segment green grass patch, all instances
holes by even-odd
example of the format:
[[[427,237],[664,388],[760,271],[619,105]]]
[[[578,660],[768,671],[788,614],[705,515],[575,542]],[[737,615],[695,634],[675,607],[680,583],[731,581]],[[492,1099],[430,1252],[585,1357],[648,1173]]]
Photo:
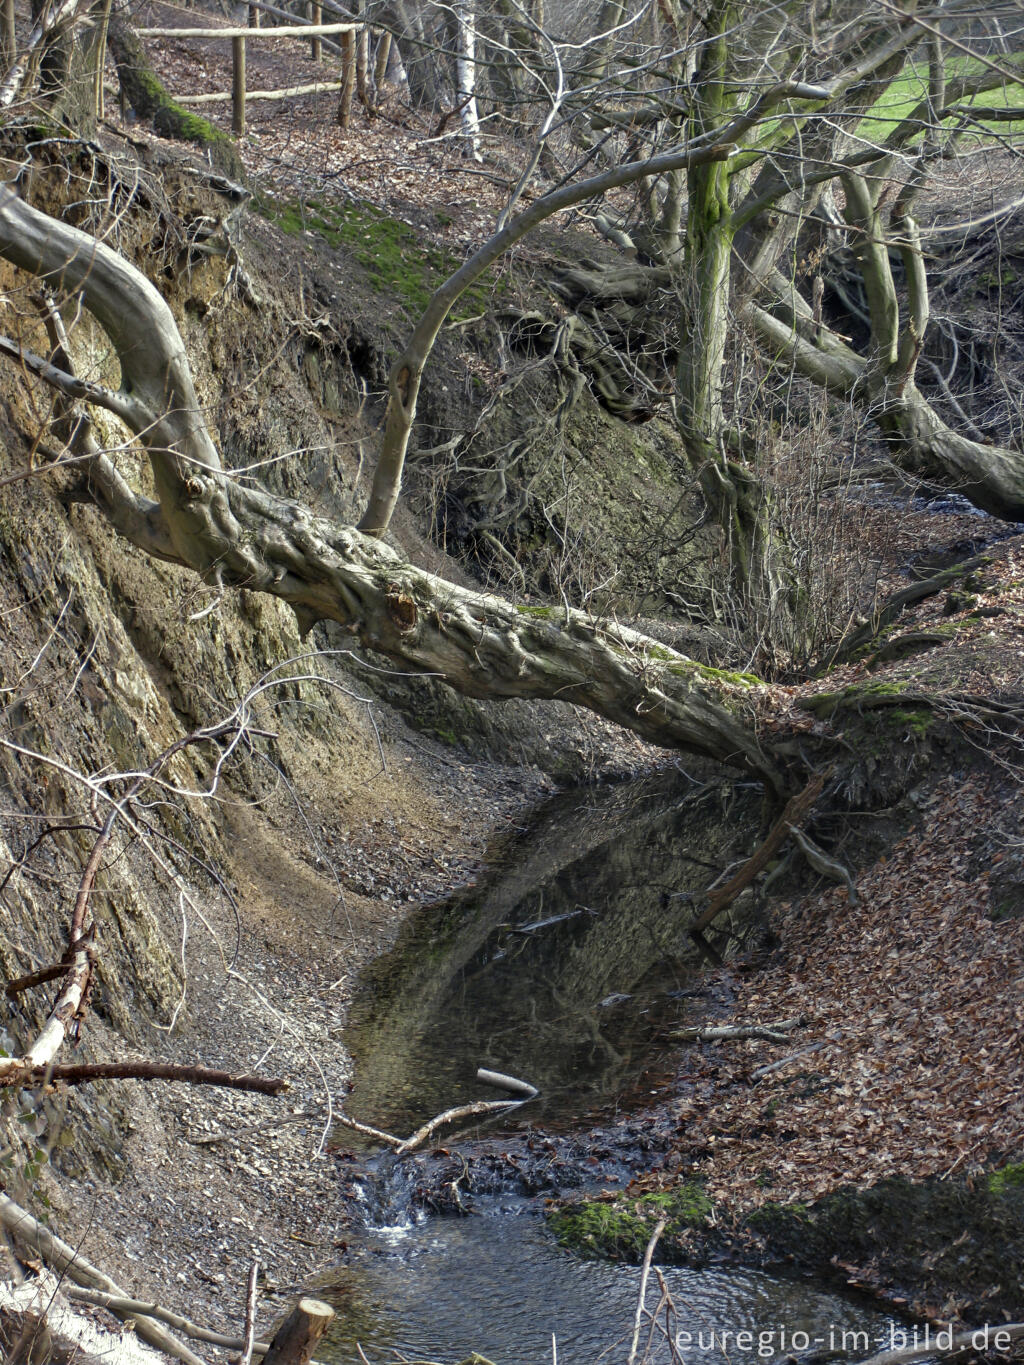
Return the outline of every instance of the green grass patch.
[[[912,63],[894,79],[857,125],[857,134],[872,142],[883,142],[903,120],[911,115],[928,94],[928,69],[924,63]],[[1001,109],[1010,108],[1021,110],[1021,119],[984,125],[1008,136],[1024,134],[1024,85],[1008,84],[964,100],[955,100],[955,90],[950,92],[951,102],[968,107]],[[946,78],[950,84],[964,77],[982,74],[989,68],[977,59],[961,54],[949,58],[946,63]],[[944,121],[944,127],[950,131],[958,126],[958,120],[951,118]],[[1011,63],[1005,62],[1007,69],[1013,70]],[[972,131],[981,132],[975,124]]]
[[[1000,1195],[1009,1190],[1024,1187],[1024,1163],[1012,1163],[990,1173],[986,1182],[989,1193],[996,1195]]]

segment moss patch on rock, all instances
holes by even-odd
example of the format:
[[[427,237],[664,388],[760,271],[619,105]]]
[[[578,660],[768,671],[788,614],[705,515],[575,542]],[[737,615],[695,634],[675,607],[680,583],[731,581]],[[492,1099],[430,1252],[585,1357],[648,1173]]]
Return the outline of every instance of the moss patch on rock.
[[[835,1274],[840,1261],[843,1280],[850,1279],[850,1265],[857,1267],[857,1280],[907,1299],[913,1312],[938,1308],[943,1316],[962,1316],[967,1322],[1000,1321],[1005,1314],[1017,1320],[1024,1309],[1024,1163],[1013,1163],[974,1179],[913,1181],[895,1177],[866,1190],[841,1189],[815,1203],[767,1204],[751,1214],[728,1235],[731,1252],[761,1265],[787,1264],[823,1275]]]
[[[995,1322],[1024,1315],[1024,1162],[1011,1162],[973,1179],[920,1181],[894,1177],[865,1190],[844,1187],[816,1202],[768,1203],[742,1217],[730,1218],[695,1181],[661,1192],[566,1204],[548,1214],[549,1225],[562,1245],[583,1256],[638,1263],[660,1218],[666,1223],[656,1254],[660,1263],[700,1265],[727,1260],[765,1268],[786,1267],[849,1283],[852,1275],[863,1287],[906,1303],[912,1313],[959,1317],[969,1323]]]

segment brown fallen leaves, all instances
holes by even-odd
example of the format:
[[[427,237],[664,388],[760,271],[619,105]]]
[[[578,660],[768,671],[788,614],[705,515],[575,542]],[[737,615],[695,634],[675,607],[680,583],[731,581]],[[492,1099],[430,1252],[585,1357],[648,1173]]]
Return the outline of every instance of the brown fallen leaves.
[[[969,1171],[987,1160],[1019,1151],[1024,1135],[1024,918],[995,922],[988,915],[988,874],[969,850],[982,829],[1010,841],[1020,836],[1020,816],[1003,780],[976,774],[962,780],[952,775],[924,799],[921,824],[857,882],[862,905],[850,908],[840,888],[784,906],[775,923],[783,945],[768,968],[748,981],[735,980],[737,1020],[767,1020],[805,1013],[814,1022],[794,1038],[794,1050],[820,1040],[823,1046],[751,1086],[749,1076],[759,1066],[780,1057],[780,1049],[759,1041],[716,1045],[720,1077],[703,1083],[680,1110],[681,1157],[696,1150],[709,1193],[739,1209],[772,1200],[813,1199],[844,1183],[866,1185],[895,1174],[918,1176]]]

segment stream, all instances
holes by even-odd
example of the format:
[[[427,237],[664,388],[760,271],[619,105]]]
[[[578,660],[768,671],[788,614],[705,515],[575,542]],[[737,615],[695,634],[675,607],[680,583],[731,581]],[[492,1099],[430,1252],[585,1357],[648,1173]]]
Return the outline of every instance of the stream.
[[[399,1162],[339,1129],[350,1198],[363,1226],[344,1265],[316,1289],[340,1310],[318,1359],[345,1365],[360,1359],[459,1362],[475,1350],[501,1365],[590,1365],[629,1357],[640,1269],[578,1259],[557,1245],[543,1218],[543,1197],[566,1189],[615,1188],[652,1165],[659,1146],[658,1108],[684,1085],[670,1032],[685,1022],[709,1020],[731,1003],[701,980],[702,957],[686,932],[689,898],[747,850],[759,823],[760,793],[755,786],[698,783],[679,771],[623,785],[566,793],[541,807],[496,852],[479,884],[409,916],[392,950],[369,967],[345,1039],[356,1060],[357,1085],[345,1108],[353,1117],[404,1138],[435,1113],[472,1100],[503,1098],[474,1079],[480,1066],[519,1076],[539,1088],[539,1097],[466,1134],[442,1133],[433,1152]],[[663,1270],[674,1317],[667,1328],[684,1360],[753,1361],[842,1350],[844,1332],[868,1332],[848,1353],[856,1359],[887,1343],[891,1318],[809,1282],[734,1268]],[[751,948],[764,938],[755,913],[739,904],[714,927],[712,953]],[[459,1217],[437,1217],[444,1190],[451,1190]],[[673,1359],[663,1335],[646,1356],[651,1362]],[[647,1298],[653,1308],[661,1291],[653,1280]]]

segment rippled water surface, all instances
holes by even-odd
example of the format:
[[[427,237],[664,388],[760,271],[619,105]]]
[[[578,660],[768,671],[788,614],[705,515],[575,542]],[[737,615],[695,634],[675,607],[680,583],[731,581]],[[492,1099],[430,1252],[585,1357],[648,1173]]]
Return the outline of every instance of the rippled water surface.
[[[514,1201],[498,1202],[475,1218],[432,1219],[409,1230],[373,1236],[333,1290],[323,1291],[339,1308],[339,1322],[328,1347],[319,1349],[317,1358],[346,1365],[359,1361],[357,1341],[372,1361],[389,1359],[399,1352],[414,1360],[460,1361],[475,1350],[500,1365],[540,1365],[551,1360],[554,1335],[559,1365],[592,1365],[604,1358],[625,1365],[632,1336],[640,1269],[580,1260],[556,1246],[542,1219]],[[890,1319],[807,1283],[738,1269],[693,1270],[669,1267],[662,1272],[679,1316],[672,1331],[691,1335],[680,1342],[687,1365],[764,1360],[783,1354],[842,1346],[842,1332],[866,1331],[871,1341],[852,1354],[862,1356],[887,1342]],[[736,1332],[765,1333],[759,1340],[736,1342]],[[649,1358],[667,1362],[671,1356],[663,1343]],[[647,1303],[653,1309],[661,1292],[652,1280]]]

